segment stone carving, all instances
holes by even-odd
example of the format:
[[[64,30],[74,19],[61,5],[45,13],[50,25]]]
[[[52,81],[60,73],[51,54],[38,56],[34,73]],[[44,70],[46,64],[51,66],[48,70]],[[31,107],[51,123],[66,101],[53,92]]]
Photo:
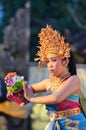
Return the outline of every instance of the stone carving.
[[[26,3],[25,8],[18,9],[16,13],[15,14],[14,18],[11,18],[10,21],[9,25],[5,27],[4,32],[3,30],[4,35],[3,40],[3,44],[0,44],[0,61],[1,59],[0,66],[0,72],[2,73],[0,73],[2,77],[8,72],[11,71],[17,71],[19,74],[24,75],[26,80],[28,79],[28,71],[29,55],[29,46],[30,30],[30,3]]]

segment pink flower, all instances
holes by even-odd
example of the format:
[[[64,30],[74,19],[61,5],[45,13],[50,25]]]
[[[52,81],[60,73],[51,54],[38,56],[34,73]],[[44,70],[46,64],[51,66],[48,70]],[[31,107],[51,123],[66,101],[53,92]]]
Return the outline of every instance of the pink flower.
[[[14,86],[15,83],[14,82],[12,78],[11,76],[11,78],[7,78],[5,81],[8,87],[9,86]]]

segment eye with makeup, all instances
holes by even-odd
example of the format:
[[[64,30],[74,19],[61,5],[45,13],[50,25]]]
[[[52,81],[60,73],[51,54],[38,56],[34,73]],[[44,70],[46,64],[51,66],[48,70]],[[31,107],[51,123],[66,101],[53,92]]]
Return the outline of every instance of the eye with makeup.
[[[57,60],[57,58],[55,57],[51,58],[45,62],[48,64],[50,62],[56,62]]]
[[[52,62],[56,62],[57,60],[57,58],[52,58],[51,60]]]

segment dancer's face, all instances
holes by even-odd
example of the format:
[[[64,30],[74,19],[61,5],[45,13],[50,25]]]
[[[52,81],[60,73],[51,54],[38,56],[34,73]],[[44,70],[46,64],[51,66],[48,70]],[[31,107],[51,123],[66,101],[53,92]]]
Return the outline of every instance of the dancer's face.
[[[47,66],[49,71],[51,75],[54,75],[58,77],[63,74],[67,71],[67,68],[64,67],[61,59],[55,55],[53,54],[48,54],[47,58],[48,58],[47,62]]]

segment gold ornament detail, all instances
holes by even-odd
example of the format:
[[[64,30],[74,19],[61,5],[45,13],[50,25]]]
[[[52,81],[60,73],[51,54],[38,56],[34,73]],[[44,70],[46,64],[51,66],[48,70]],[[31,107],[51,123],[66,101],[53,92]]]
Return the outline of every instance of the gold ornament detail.
[[[61,83],[70,77],[70,73],[68,72],[64,74],[59,77],[58,77],[51,75],[50,74],[50,79],[51,91],[52,92],[58,89],[58,88],[61,84]]]
[[[70,56],[70,53],[71,49],[69,44],[64,42],[65,38],[64,37],[60,35],[59,31],[54,30],[51,26],[47,25],[46,28],[42,28],[40,33],[38,34],[39,38],[39,47],[38,45],[39,51],[37,52],[37,56],[40,58],[35,58],[36,62],[38,59],[40,62],[39,64],[41,65],[47,62],[47,55],[51,53],[52,54],[54,54],[62,59],[67,58],[71,57]]]

